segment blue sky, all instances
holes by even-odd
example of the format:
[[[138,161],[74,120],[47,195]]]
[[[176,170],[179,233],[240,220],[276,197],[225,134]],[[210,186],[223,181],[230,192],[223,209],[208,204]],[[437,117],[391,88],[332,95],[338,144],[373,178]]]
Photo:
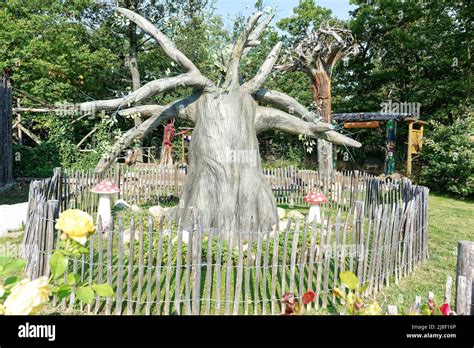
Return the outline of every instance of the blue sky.
[[[217,13],[223,16],[223,19],[227,27],[230,23],[230,19],[234,18],[237,14],[241,13],[247,16],[253,13],[255,0],[216,0]],[[341,19],[345,19],[349,18],[349,11],[355,9],[356,6],[349,4],[349,0],[316,0],[317,5],[331,9],[335,16]],[[292,9],[298,5],[299,0],[264,0],[264,6],[270,6],[274,7],[276,4],[277,12],[274,23],[278,21],[281,18],[287,17],[292,13]]]

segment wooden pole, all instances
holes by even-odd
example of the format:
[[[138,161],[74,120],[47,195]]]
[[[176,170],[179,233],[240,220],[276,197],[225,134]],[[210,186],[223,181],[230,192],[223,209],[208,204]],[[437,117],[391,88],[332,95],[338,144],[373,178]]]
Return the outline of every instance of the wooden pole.
[[[7,74],[3,74],[0,78],[0,192],[7,190],[14,185],[13,176],[13,161],[12,138],[12,89],[9,77]]]
[[[20,127],[17,127],[18,137],[18,144],[22,145],[23,144],[23,140],[22,131]],[[21,124],[21,113],[17,113],[17,123],[20,124]],[[17,98],[17,107],[20,107],[20,98]]]
[[[355,129],[362,128],[379,128],[380,126],[380,122],[378,121],[365,121],[363,122],[345,122],[344,124],[344,128],[348,129],[352,129],[357,128]]]
[[[395,154],[396,136],[397,122],[394,120],[389,120],[386,124],[386,141],[385,145],[386,151],[385,149],[386,154],[385,161],[385,168],[384,172],[386,176],[393,174],[395,170]]]
[[[185,163],[184,152],[185,154],[184,147],[184,141],[185,133],[182,133],[181,136],[182,140],[181,153],[181,163],[183,164]]]
[[[411,177],[412,171],[412,136],[413,126],[413,122],[409,121],[408,124],[408,143],[407,154],[406,171],[407,177]]]
[[[473,294],[474,280],[474,241],[458,241],[458,252],[456,276],[456,313],[461,315],[474,315],[474,298]]]

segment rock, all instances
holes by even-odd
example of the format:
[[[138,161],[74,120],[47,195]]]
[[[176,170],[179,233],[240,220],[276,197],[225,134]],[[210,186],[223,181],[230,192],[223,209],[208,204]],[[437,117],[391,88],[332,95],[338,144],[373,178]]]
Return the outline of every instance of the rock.
[[[131,235],[130,229],[127,229],[123,231],[123,244],[128,244],[130,243]],[[137,231],[135,231],[134,238],[135,241],[139,240],[138,239],[138,235]]]
[[[153,206],[149,208],[149,210],[150,214],[156,218],[160,218],[165,215],[166,211],[161,206],[157,205],[158,206]]]
[[[285,209],[278,207],[277,208],[279,220],[281,220],[285,218],[286,214],[286,213]]]
[[[131,210],[135,213],[139,213],[141,210],[141,208],[137,205],[135,204],[131,206]]]
[[[188,244],[189,242],[189,232],[185,230],[183,230],[182,233],[182,243],[184,244]],[[173,243],[177,243],[178,241],[178,236],[175,236],[172,241]]]
[[[122,199],[118,199],[115,203],[113,207],[113,209],[118,210],[126,209],[130,209],[132,208],[126,201]]]
[[[305,218],[305,216],[300,212],[296,210],[290,210],[287,215],[287,218],[290,219],[294,219],[299,218],[297,219],[304,220]]]
[[[28,202],[21,203],[10,205],[0,205],[0,235],[9,231],[17,231],[22,229],[23,225],[26,221],[28,204]]]
[[[280,231],[282,231],[286,230],[288,224],[288,220],[281,220],[279,223],[279,227]]]

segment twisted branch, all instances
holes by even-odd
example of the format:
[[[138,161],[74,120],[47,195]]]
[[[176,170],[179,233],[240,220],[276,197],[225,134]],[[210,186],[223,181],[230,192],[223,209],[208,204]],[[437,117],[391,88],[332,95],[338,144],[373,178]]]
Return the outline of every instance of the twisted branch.
[[[251,93],[252,93],[261,87],[268,78],[271,73],[274,66],[277,60],[282,46],[282,42],[278,42],[273,48],[266,58],[264,62],[259,69],[255,76],[249,81],[243,85],[248,88]]]
[[[162,123],[172,118],[178,118],[193,122],[195,121],[195,106],[194,102],[200,97],[200,92],[163,106],[157,105],[147,105],[147,111],[151,116],[137,127],[133,127],[123,134],[120,140],[115,143],[111,152],[105,157],[101,159],[95,168],[95,172],[100,173],[110,166],[123,150],[130,146],[136,139],[142,139],[153,130]],[[123,115],[131,114],[145,110],[141,107],[135,107],[119,112]]]
[[[255,123],[257,134],[269,129],[276,129],[293,134],[302,134],[308,137],[313,138],[323,139],[339,145],[343,145],[351,147],[361,147],[360,143],[346,136],[331,130],[328,131],[325,123],[321,123],[317,124],[304,121],[283,111],[272,108],[259,106],[257,109],[257,115]]]
[[[209,86],[209,80],[201,75],[192,73],[188,74],[184,74],[173,77],[160,79],[152,81],[144,85],[135,91],[124,97],[106,100],[102,100],[80,103],[80,111],[87,111],[116,110],[126,106],[128,107],[157,94],[180,87],[191,87],[205,89]]]
[[[258,20],[262,14],[261,12],[258,12],[249,18],[247,26],[239,38],[237,42],[234,47],[233,51],[227,65],[227,69],[225,81],[224,85],[226,88],[231,85],[239,82],[239,68],[240,60],[242,56],[244,50],[247,46],[249,36],[251,35],[252,31]]]

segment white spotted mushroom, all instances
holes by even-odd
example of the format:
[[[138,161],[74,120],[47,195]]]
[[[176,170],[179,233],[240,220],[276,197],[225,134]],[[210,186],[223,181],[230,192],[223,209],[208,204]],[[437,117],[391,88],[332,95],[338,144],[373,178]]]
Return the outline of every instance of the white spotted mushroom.
[[[311,205],[310,208],[308,218],[308,222],[312,222],[314,221],[317,223],[321,223],[320,204],[326,203],[327,202],[327,198],[320,192],[312,192],[305,196],[304,199],[307,202]]]
[[[116,193],[121,192],[118,186],[110,181],[104,180],[95,186],[91,191],[91,192],[99,194],[99,202],[97,216],[97,222],[100,216],[102,223],[102,227],[104,231],[109,227],[111,220],[111,196]]]

